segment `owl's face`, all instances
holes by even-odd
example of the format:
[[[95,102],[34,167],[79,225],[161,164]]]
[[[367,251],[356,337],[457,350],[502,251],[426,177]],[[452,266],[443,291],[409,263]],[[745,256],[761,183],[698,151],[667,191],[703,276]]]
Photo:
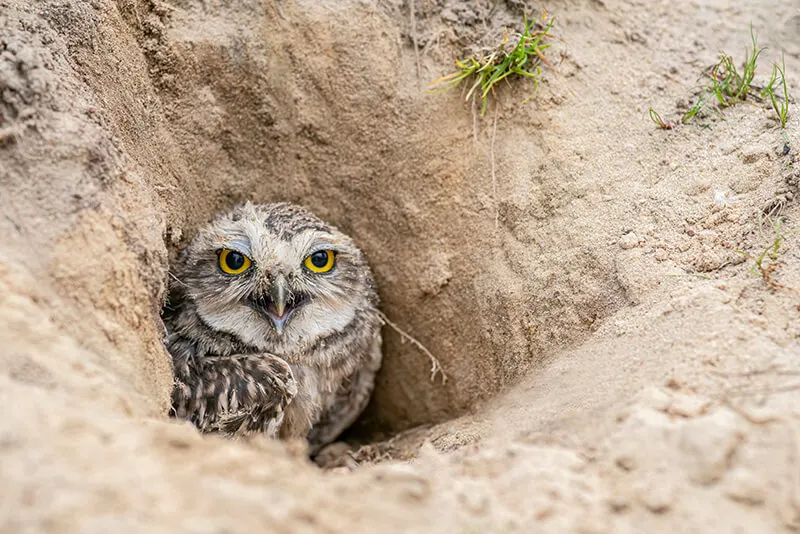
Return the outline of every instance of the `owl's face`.
[[[351,239],[298,206],[287,204],[253,205],[248,203],[219,218],[199,233],[183,254],[179,277],[203,322],[213,329],[233,334],[246,344],[281,355],[295,354],[324,338],[342,330],[352,322],[358,310],[375,304],[374,283],[363,255]]]

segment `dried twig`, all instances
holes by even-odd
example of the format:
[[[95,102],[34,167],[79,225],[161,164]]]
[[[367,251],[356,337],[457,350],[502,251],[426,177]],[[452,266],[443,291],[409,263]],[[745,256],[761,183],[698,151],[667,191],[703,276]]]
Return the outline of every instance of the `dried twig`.
[[[188,285],[179,279],[176,275],[169,271],[168,272],[169,276],[175,280],[176,282],[185,287],[189,287]]]
[[[443,370],[439,361],[422,343],[404,331],[394,323],[382,312],[378,311],[379,316],[381,317],[385,324],[389,326],[399,334],[404,339],[410,342],[425,354],[429,359],[431,363],[431,381],[434,381],[437,373],[441,375],[442,379],[442,384],[445,384],[447,380],[447,376]]]
[[[495,109],[495,115],[493,123],[493,127],[490,151],[490,158],[492,182],[493,200],[495,211],[495,228],[499,228],[499,208],[497,196],[497,183],[495,163],[495,152],[494,148],[496,135],[497,121],[500,106],[498,104]]]
[[[410,0],[410,13],[411,35],[414,48],[416,65],[417,82],[419,87],[421,82],[421,70],[420,55],[418,45],[416,29],[415,0]]]
[[[478,93],[473,93],[472,106],[473,130],[473,138],[475,145],[478,145],[478,131],[477,120],[478,116],[476,98]]]

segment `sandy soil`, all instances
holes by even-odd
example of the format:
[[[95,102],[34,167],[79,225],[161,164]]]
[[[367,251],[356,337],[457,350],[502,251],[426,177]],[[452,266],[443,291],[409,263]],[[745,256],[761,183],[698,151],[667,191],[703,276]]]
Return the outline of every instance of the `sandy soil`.
[[[4,532],[146,531],[232,532],[779,532],[800,528],[800,236],[787,236],[771,284],[747,273],[751,265],[735,249],[758,252],[775,239],[763,214],[782,215],[786,231],[797,228],[800,136],[793,116],[783,135],[770,109],[758,104],[741,105],[673,131],[658,131],[646,116],[651,105],[674,118],[692,97],[699,75],[724,50],[743,56],[750,21],[767,47],[757,78],[762,84],[772,61],[785,51],[790,89],[797,94],[800,68],[800,2],[561,0],[547,3],[422,0],[393,1],[0,0],[0,402],[0,524]],[[378,280],[385,313],[427,346],[440,360],[450,380],[430,382],[428,358],[387,328],[385,363],[373,403],[349,438],[370,445],[329,459],[332,469],[319,470],[296,444],[203,439],[189,426],[165,418],[171,379],[159,316],[172,257],[213,213],[246,199],[299,201],[355,237],[368,254]],[[558,75],[548,71],[533,99],[530,84],[504,87],[484,118],[477,116],[459,92],[430,96],[425,84],[452,69],[452,59],[542,6],[556,19]]]

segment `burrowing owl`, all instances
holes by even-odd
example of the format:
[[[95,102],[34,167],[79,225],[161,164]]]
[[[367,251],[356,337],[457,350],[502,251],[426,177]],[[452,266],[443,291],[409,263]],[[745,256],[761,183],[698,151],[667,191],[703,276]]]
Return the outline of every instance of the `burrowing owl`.
[[[297,205],[283,203],[263,205],[247,204],[221,216],[201,231],[181,254],[164,314],[168,334],[166,343],[174,363],[173,415],[191,420],[202,431],[238,435],[261,433],[284,438],[307,437],[312,451],[335,439],[366,407],[381,360],[380,318],[374,279],[363,255],[350,238]]]

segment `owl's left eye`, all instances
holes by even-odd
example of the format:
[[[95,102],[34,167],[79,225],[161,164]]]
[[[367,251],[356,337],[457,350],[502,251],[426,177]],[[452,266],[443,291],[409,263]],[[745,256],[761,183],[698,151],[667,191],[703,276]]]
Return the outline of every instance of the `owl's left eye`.
[[[325,273],[330,271],[333,269],[335,262],[335,253],[331,250],[320,250],[309,255],[304,261],[304,266],[310,271],[316,273]]]
[[[219,268],[225,273],[231,275],[238,275],[248,270],[251,265],[251,260],[246,256],[236,251],[227,249],[224,249],[219,252]]]

